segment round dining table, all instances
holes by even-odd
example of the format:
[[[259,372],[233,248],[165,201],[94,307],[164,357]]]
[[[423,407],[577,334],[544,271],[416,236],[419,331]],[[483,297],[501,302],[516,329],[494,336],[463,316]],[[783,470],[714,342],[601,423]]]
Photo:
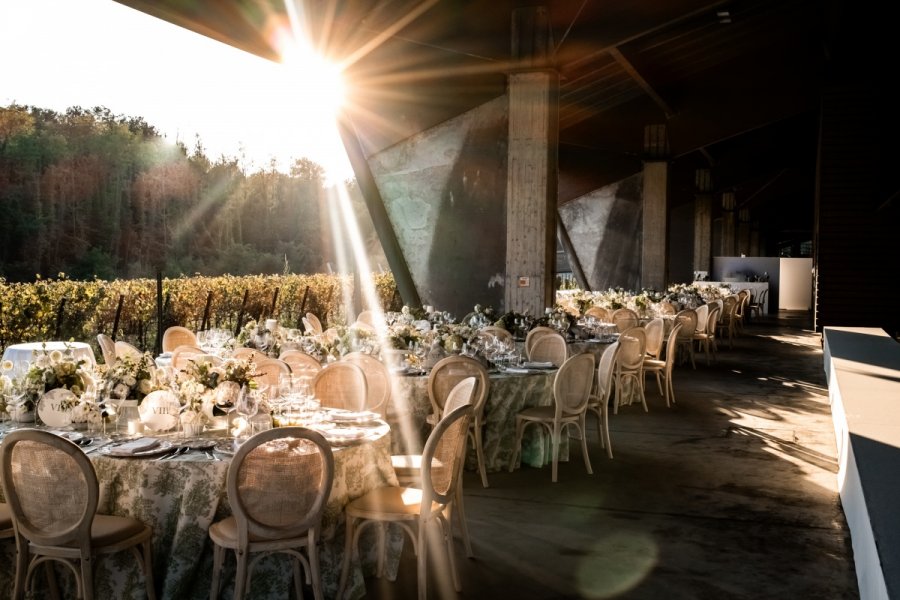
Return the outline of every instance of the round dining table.
[[[489,372],[490,388],[484,411],[483,445],[486,469],[493,472],[507,470],[515,449],[516,415],[523,409],[534,406],[551,405],[553,401],[553,385],[557,369],[509,369]],[[423,429],[426,417],[433,412],[427,391],[427,374],[394,376],[389,421],[409,425],[405,427],[395,425],[395,453],[421,453]],[[540,428],[528,427],[522,441],[521,463],[538,468],[550,463],[550,439]],[[474,449],[470,447],[467,456],[466,469],[477,469],[477,461]],[[568,437],[564,435],[560,447],[560,460],[568,459]]]
[[[24,373],[34,360],[35,353],[45,349],[48,353],[56,350],[63,352],[71,350],[75,358],[85,360],[92,368],[96,363],[94,352],[90,345],[84,342],[66,341],[47,341],[45,342],[32,342],[13,344],[5,348],[2,359],[11,361],[14,366],[14,371]]]
[[[97,435],[95,443],[82,447],[91,459],[98,476],[100,492],[98,513],[135,517],[153,528],[153,569],[157,598],[209,599],[214,548],[207,532],[211,524],[231,514],[225,484],[231,457],[230,442],[222,441],[212,449],[190,451],[176,456],[152,452],[140,457],[114,456],[116,443]],[[398,485],[390,459],[391,439],[390,428],[383,420],[357,426],[367,430],[364,436],[351,442],[331,439],[335,466],[333,486],[324,512],[319,554],[324,597],[336,598],[344,551],[344,507],[351,501],[378,487]],[[97,598],[145,598],[143,581],[134,557],[123,555],[105,555],[95,560],[95,589]],[[286,555],[272,555],[261,560],[254,569],[248,599],[288,598],[292,588],[290,567]],[[374,571],[377,546],[373,530],[371,539],[361,538],[359,556],[354,556],[344,598],[355,599],[365,596],[364,575]],[[0,570],[0,588],[11,590],[15,561],[15,545],[10,541],[0,541],[0,556],[7,567]],[[403,546],[403,538],[399,530],[388,534],[385,567],[387,576],[395,576]],[[235,560],[230,555],[224,563],[222,597],[232,597]],[[157,436],[166,446],[183,444],[179,434]],[[57,578],[62,586],[70,586],[74,580],[61,570]],[[204,435],[222,434],[214,431]]]

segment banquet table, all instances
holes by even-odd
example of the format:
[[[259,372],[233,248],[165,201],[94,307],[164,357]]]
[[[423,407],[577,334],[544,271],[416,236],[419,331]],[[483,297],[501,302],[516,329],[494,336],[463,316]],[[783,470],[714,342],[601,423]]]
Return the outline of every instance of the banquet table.
[[[82,357],[91,367],[97,363],[91,346],[85,342],[63,341],[49,341],[45,342],[33,342],[14,344],[7,347],[4,351],[2,359],[12,361],[15,370],[24,372],[29,364],[33,362],[35,352],[44,349],[48,352],[56,350],[63,352],[70,348],[77,359]]]
[[[212,568],[212,546],[208,533],[210,524],[230,515],[225,483],[231,455],[216,449],[213,460],[203,452],[195,451],[167,460],[158,460],[154,457],[115,457],[106,452],[107,446],[94,451],[87,447],[100,484],[99,513],[135,517],[153,528],[153,564],[156,594],[160,598],[199,599],[209,597]],[[347,445],[333,445],[335,468],[334,483],[325,509],[319,553],[325,598],[335,598],[339,582],[344,543],[344,506],[374,488],[398,484],[390,459],[391,436],[388,424],[377,420],[363,440]],[[143,579],[133,557],[126,553],[99,557],[95,563],[95,589],[97,598],[145,598]],[[260,561],[254,570],[249,598],[288,598],[291,590],[291,571],[285,555],[273,555]],[[359,598],[365,596],[364,571],[374,565],[376,545],[364,537],[360,545],[361,560],[353,559],[345,598]],[[15,544],[5,543],[0,546],[4,567],[0,569],[0,589],[12,590]],[[389,576],[395,575],[403,542],[399,531],[391,531],[388,536],[386,571]],[[230,552],[224,564],[222,597],[231,597],[233,592],[234,556]],[[72,581],[71,576],[59,576],[60,583]]]
[[[503,372],[493,372],[489,374],[491,387],[484,411],[483,443],[486,469],[494,472],[508,469],[510,460],[515,450],[515,419],[518,412],[528,407],[552,404],[553,396],[552,390],[557,369],[547,370],[532,370],[525,373]],[[427,392],[427,375],[394,377],[392,401],[396,421],[413,424],[414,433],[420,431],[432,409]],[[550,439],[539,427],[531,426],[526,428],[522,444],[521,463],[538,468],[550,463]],[[421,452],[420,440],[409,441],[410,432],[395,430],[394,434],[398,439],[399,452]],[[477,462],[474,449],[470,447],[467,456],[467,469],[477,469]],[[568,438],[564,435],[560,447],[560,460],[568,459]]]

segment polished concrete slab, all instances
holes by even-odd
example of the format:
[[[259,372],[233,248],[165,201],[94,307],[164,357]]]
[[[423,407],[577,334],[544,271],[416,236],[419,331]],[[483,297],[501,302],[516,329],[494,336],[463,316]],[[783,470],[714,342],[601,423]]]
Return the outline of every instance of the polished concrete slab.
[[[721,346],[717,361],[709,367],[700,359],[695,371],[688,365],[675,368],[676,405],[668,409],[648,379],[649,414],[633,404],[611,418],[614,459],[610,460],[600,448],[594,423],[589,424],[590,456],[595,474],[587,475],[577,446],[560,468],[559,483],[551,484],[549,468],[490,474],[491,488],[482,488],[476,473],[465,473],[466,507],[476,558],[467,560],[459,542],[456,554],[464,591],[457,595],[433,563],[429,573],[429,598],[854,598],[858,596],[848,529],[840,506],[836,477],[835,443],[822,364],[821,335],[809,331],[806,313],[755,320],[730,350]],[[397,582],[367,579],[368,593],[371,598],[412,598],[416,592],[415,559],[407,543]]]

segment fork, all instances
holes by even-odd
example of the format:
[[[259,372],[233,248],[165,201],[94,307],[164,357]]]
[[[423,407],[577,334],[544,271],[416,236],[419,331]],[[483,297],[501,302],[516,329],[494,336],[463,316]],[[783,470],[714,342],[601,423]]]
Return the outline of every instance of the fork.
[[[187,446],[178,446],[168,453],[156,459],[160,461],[172,459],[178,456],[187,452],[190,448]]]

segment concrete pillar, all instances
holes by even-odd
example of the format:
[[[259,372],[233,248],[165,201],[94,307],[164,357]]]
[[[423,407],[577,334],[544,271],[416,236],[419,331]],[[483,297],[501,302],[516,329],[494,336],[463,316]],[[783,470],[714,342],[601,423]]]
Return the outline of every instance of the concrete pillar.
[[[750,234],[749,209],[745,208],[741,208],[738,213],[737,242],[737,254],[744,256],[751,256],[750,247]]]
[[[693,270],[710,273],[712,261],[712,181],[710,169],[696,169],[695,175],[694,234]]]
[[[509,120],[507,205],[507,231],[505,297],[505,310],[541,315],[544,308],[553,304],[555,289],[554,284],[557,190],[559,81],[557,72],[548,65],[552,64],[549,18],[545,7],[526,7],[513,12],[513,57],[522,68],[508,75]]]
[[[736,222],[735,205],[736,201],[734,192],[724,192],[722,195],[722,205],[723,209],[721,245],[720,256],[736,256]]]
[[[664,291],[666,285],[668,248],[667,227],[668,205],[667,201],[668,179],[668,146],[664,124],[645,126],[644,149],[646,158],[643,167],[642,226],[641,261],[641,287]]]
[[[750,227],[750,249],[749,256],[763,256],[760,241],[759,221],[752,221]]]

